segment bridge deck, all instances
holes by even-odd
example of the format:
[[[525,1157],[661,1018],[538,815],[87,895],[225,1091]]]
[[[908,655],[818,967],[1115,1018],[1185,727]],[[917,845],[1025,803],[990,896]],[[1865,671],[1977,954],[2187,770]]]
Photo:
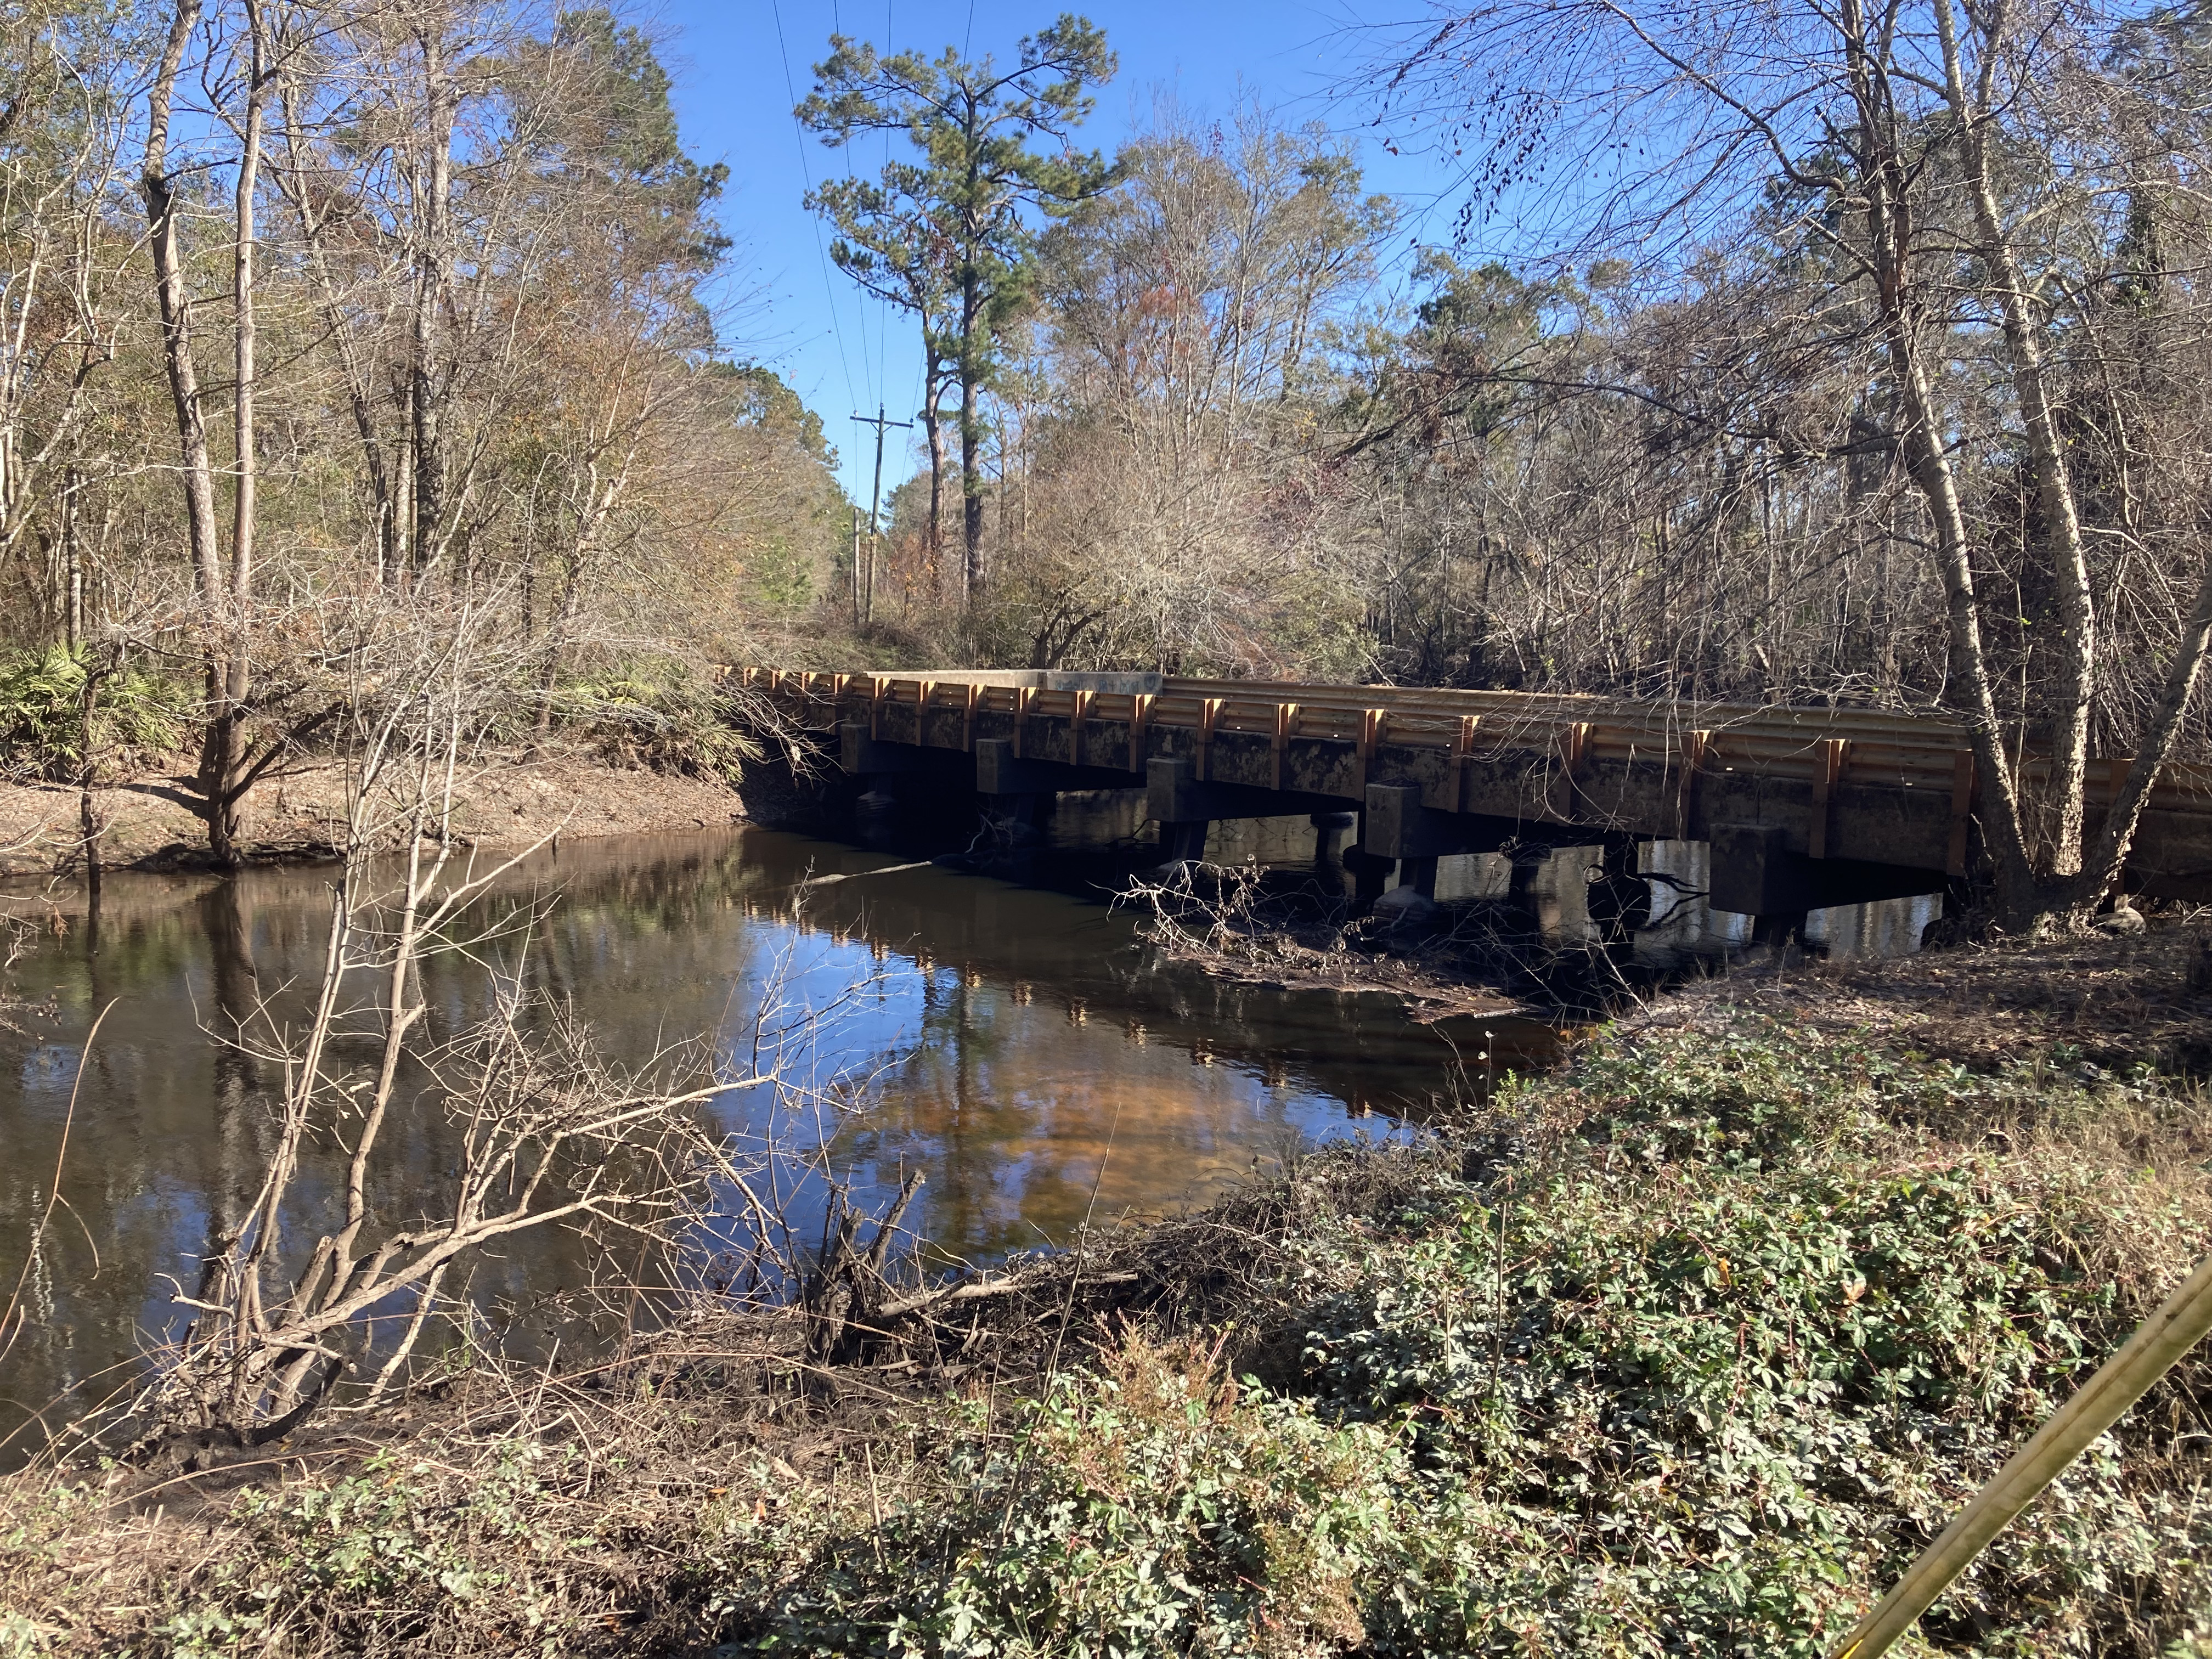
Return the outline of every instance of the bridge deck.
[[[871,674],[744,668],[736,676],[815,730],[856,727],[874,744],[984,759],[987,749],[1035,767],[1080,769],[1091,787],[1103,773],[1152,788],[1157,817],[1239,817],[1336,805],[1368,813],[1370,849],[1389,857],[1474,849],[1532,835],[1558,842],[1573,833],[1632,839],[1721,840],[1757,830],[1759,846],[1784,859],[1823,862],[1814,884],[1832,890],[1851,866],[1920,873],[1919,891],[1966,869],[1978,780],[1964,728],[1942,718],[1859,709],[1632,702],[1588,696],[1114,675],[947,672]],[[2212,897],[2212,766],[2172,763],[2160,775],[2137,837],[2129,878],[2139,890]],[[2094,762],[2087,804],[2093,830],[2125,772],[2125,757]]]

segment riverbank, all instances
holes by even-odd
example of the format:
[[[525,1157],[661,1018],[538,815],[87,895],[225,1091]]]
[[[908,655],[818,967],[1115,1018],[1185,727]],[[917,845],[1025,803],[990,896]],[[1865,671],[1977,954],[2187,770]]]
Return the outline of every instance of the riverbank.
[[[460,836],[485,847],[526,847],[556,835],[578,837],[666,834],[725,826],[749,816],[739,790],[723,779],[614,764],[587,750],[542,746],[483,757],[459,781],[454,823]],[[178,771],[149,775],[93,792],[95,811],[105,826],[101,838],[102,861],[111,866],[164,871],[197,867],[206,862],[206,824],[194,810],[193,777],[180,762]],[[247,799],[241,845],[251,862],[278,862],[331,857],[344,806],[344,776],[337,766],[302,763],[262,780]],[[0,783],[0,875],[42,875],[82,861],[80,797],[76,788],[46,783]]]
[[[2179,926],[2142,937],[1941,952],[1899,963],[1732,975],[1656,1002],[1412,1147],[1351,1146],[1306,1158],[1189,1218],[1087,1235],[1076,1249],[900,1313],[859,1363],[824,1364],[801,1316],[700,1316],[635,1354],[544,1376],[455,1370],[390,1413],[340,1418],[205,1475],[88,1471],[9,1482],[0,1548],[0,1652],[678,1654],[1190,1651],[1256,1654],[1820,1652],[1970,1493],[2212,1245],[2212,1105],[2201,1082],[2166,1071],[2177,1030],[2212,1027],[2212,988],[2191,982],[2202,936]],[[1923,1626],[1923,1653],[2192,1655],[2212,1653],[2212,1364],[2194,1357],[2005,1534]]]

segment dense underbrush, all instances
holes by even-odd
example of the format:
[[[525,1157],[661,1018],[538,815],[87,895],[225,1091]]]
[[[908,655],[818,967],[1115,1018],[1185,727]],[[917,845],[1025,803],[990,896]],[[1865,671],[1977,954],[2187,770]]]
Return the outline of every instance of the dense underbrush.
[[[378,1434],[379,1450],[247,1489],[183,1522],[119,1503],[121,1472],[18,1480],[0,1544],[0,1652],[695,1652],[1006,1654],[1820,1654],[1990,1473],[2212,1245],[2212,1125],[2202,1092],[2038,1054],[1990,1074],[1747,1016],[1727,1032],[1658,1032],[1594,1046],[1555,1075],[1516,1085],[1427,1146],[1323,1152],[1213,1212],[1063,1257],[1038,1294],[976,1301],[974,1316],[886,1346],[872,1368],[815,1373],[762,1336],[693,1328],[674,1349],[525,1397]],[[1922,1626],[1923,1651],[1992,1654],[2212,1654],[2212,1365],[2188,1361],[2005,1534]]]
[[[159,762],[173,753],[181,741],[195,706],[193,696],[174,678],[135,667],[99,661],[86,647],[54,645],[40,651],[0,654],[0,780],[80,782],[89,770],[118,767],[126,770]]]

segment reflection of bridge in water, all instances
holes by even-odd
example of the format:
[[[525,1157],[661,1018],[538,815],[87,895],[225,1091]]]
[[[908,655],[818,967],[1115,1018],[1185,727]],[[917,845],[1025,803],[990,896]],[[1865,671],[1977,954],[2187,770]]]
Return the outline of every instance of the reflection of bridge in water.
[[[1364,1133],[1382,1138],[1480,1091],[1491,1077],[1553,1054],[1558,1031],[1510,1012],[1457,1014],[1425,1025],[1386,994],[1229,982],[1144,948],[1133,915],[1052,887],[990,878],[783,832],[749,828],[690,836],[565,843],[558,858],[539,860],[521,893],[556,875],[567,895],[544,921],[539,960],[548,993],[589,1011],[617,1053],[649,1047],[659,1032],[698,1030],[719,1018],[726,1042],[748,1040],[761,987],[781,980],[777,1002],[842,1009],[787,1055],[802,1076],[849,1087],[854,1109],[836,1130],[836,1169],[867,1205],[886,1203],[908,1169],[929,1172],[911,1222],[942,1249],[981,1261],[1068,1236],[1082,1221],[1196,1202],[1297,1144]],[[750,1094],[730,1103],[734,1129],[761,1103]],[[864,984],[872,957],[883,977]]]
[[[908,782],[971,789],[1010,818],[1030,817],[1040,799],[1073,790],[1138,789],[1170,857],[1199,856],[1213,823],[1308,814],[1324,859],[1348,836],[1345,861],[1368,895],[1381,894],[1391,878],[1434,897],[1440,858],[1501,854],[1513,865],[1510,892],[1525,899],[1551,849],[1595,846],[1621,874],[1668,866],[1654,843],[1699,843],[1711,909],[1753,918],[1759,933],[1787,932],[1815,909],[1941,892],[1967,871],[1976,841],[1976,771],[1965,729],[1943,719],[1860,709],[1638,703],[1567,696],[1207,680],[1140,674],[943,670],[890,676],[746,668],[736,673],[802,726],[834,738],[842,768],[891,810]],[[2156,896],[2212,897],[2212,766],[2168,766],[2145,810],[2126,871],[2130,888]],[[2128,764],[2124,757],[2094,761],[2086,811],[2093,834]]]
[[[1178,1050],[1194,1065],[1237,1066],[1273,1087],[1324,1091],[1351,1108],[1419,1116],[1441,1089],[1480,1088],[1484,1068],[1474,1057],[1486,1050],[1496,1072],[1551,1058],[1559,1041],[1554,1027],[1516,1012],[1502,998],[1496,1013],[1455,1013],[1430,1024],[1408,1018],[1398,998],[1382,992],[1300,989],[1238,982],[1155,960],[1135,945],[1133,924],[1091,902],[1048,890],[978,878],[939,867],[875,873],[882,859],[858,848],[754,830],[729,878],[741,911],[868,949],[878,962],[902,957],[945,994],[988,988],[1012,1004],[1053,1014],[1089,1045],[1108,1034],[1127,1048]],[[799,878],[829,874],[868,878],[801,888]],[[1465,1079],[1453,1076],[1455,1054],[1471,1068]]]

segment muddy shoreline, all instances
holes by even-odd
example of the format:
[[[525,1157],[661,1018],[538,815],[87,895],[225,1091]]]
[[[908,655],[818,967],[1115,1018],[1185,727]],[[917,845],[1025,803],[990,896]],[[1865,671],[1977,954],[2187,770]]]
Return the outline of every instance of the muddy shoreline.
[[[614,765],[588,752],[542,748],[488,756],[459,782],[455,830],[467,843],[491,848],[525,847],[554,837],[623,836],[691,831],[757,820],[760,802],[725,780]],[[93,792],[104,866],[161,872],[210,868],[191,771],[181,761],[175,769],[131,779]],[[248,862],[259,865],[320,861],[334,856],[345,787],[341,767],[307,761],[269,776],[246,799],[242,842]],[[83,859],[79,791],[59,783],[0,782],[0,877],[46,876],[81,869]]]

